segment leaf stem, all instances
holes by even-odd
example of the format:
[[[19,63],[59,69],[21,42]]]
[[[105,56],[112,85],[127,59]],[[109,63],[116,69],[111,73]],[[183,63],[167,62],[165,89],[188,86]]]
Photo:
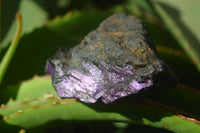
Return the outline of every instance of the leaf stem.
[[[16,17],[18,24],[16,32],[12,42],[9,48],[3,58],[0,64],[0,85],[1,83],[3,78],[6,71],[11,60],[13,56],[19,41],[22,28],[22,18],[20,13],[17,13]]]
[[[200,91],[199,90],[185,85],[179,83],[178,82],[177,87],[183,90],[185,90],[189,92],[193,92],[199,94],[200,96]]]

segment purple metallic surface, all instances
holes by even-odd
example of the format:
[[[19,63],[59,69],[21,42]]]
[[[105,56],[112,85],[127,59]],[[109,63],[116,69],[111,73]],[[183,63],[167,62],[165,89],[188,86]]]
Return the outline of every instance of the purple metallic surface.
[[[67,74],[64,75],[61,69],[62,68],[58,68],[58,73],[61,78],[62,76],[62,80],[61,80],[55,84],[54,85],[55,88],[58,94],[61,98],[64,98],[69,97],[67,98],[73,97],[77,98],[84,102],[89,103],[95,103],[101,96],[104,103],[108,103],[112,102],[117,99],[131,94],[139,92],[142,89],[151,86],[154,82],[150,79],[142,83],[140,83],[135,80],[130,81],[126,77],[127,75],[131,76],[133,74],[130,72],[134,70],[131,66],[130,68],[125,65],[121,69],[119,66],[113,67],[115,66],[109,66],[102,63],[99,68],[92,64],[84,61],[83,60],[82,65],[88,72],[89,73],[82,73],[76,70],[68,70]],[[51,74],[52,74],[51,71],[47,71]],[[49,68],[51,65],[51,63],[47,63],[50,65]]]
[[[56,71],[52,63],[51,62],[47,62],[46,69],[46,71],[50,74],[55,74],[56,72]]]

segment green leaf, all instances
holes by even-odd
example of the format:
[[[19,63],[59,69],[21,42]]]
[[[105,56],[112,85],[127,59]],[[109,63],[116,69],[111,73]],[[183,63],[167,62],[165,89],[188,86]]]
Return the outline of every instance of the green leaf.
[[[12,40],[13,37],[16,30],[17,25],[17,21],[15,20],[13,20],[17,12],[19,12],[22,14],[23,24],[22,35],[25,34],[29,33],[34,30],[34,29],[42,26],[47,20],[47,14],[44,10],[44,9],[40,7],[37,3],[32,0],[23,0],[19,1],[7,0],[6,1],[2,1],[2,25],[5,25],[3,26],[2,27],[2,32],[3,32],[1,37],[3,36],[3,38],[1,38],[1,44],[0,50],[8,46],[8,45]]]
[[[20,85],[18,93],[16,99],[9,101],[6,105],[2,105],[0,109],[0,113],[3,117],[3,120],[7,123],[25,128],[32,128],[51,121],[55,120],[78,121],[88,121],[94,120],[100,121],[104,120],[111,121],[119,121],[132,123],[136,123],[148,125],[156,127],[165,128],[169,130],[181,133],[185,133],[189,131],[200,132],[200,127],[199,122],[193,118],[186,117],[176,110],[167,107],[156,103],[147,101],[143,99],[136,99],[130,103],[125,101],[126,98],[122,98],[121,101],[116,102],[112,104],[94,103],[96,104],[85,104],[74,99],[65,99],[61,100],[56,94],[56,93],[52,87],[51,82],[49,77],[45,76],[46,77],[35,77],[32,79],[24,82]],[[198,106],[199,101],[196,101]]]
[[[156,10],[160,15],[162,17],[163,21],[166,25],[174,37],[176,38],[180,45],[185,51],[199,70],[200,70],[200,38],[200,32],[199,17],[199,13],[198,15],[199,10],[198,5],[200,5],[200,1],[196,0],[191,1],[185,0],[178,1],[170,0],[163,0],[158,2],[153,0],[153,4]]]
[[[168,65],[175,74],[176,75],[179,82],[185,85],[196,88],[196,89],[200,89],[200,85],[197,79],[200,79],[200,75],[198,70],[193,64],[187,55],[181,50],[177,48],[174,48],[174,46],[168,46],[164,43],[161,43],[166,45],[166,46],[161,45],[157,45],[157,47],[156,47],[159,54],[159,55],[164,62]],[[167,43],[173,44],[171,40],[168,40],[167,42],[164,40]]]

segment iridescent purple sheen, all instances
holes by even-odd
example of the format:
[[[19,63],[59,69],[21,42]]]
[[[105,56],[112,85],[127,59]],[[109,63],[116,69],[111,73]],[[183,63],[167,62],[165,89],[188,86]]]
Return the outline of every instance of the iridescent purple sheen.
[[[153,80],[151,79],[146,80],[141,83],[137,82],[135,79],[129,80],[131,79],[127,77],[134,76],[131,72],[135,70],[132,67],[125,65],[122,67],[116,66],[110,66],[102,62],[98,67],[93,64],[89,62],[83,61],[81,66],[88,72],[82,73],[74,69],[68,70],[66,74],[63,74],[64,69],[63,71],[60,67],[57,70],[56,76],[57,74],[60,80],[54,81],[53,85],[56,90],[58,94],[61,98],[66,98],[74,97],[86,103],[95,103],[101,96],[104,103],[109,103],[114,101],[119,98],[122,97],[129,95],[133,93],[136,93],[143,89],[152,85],[153,85]],[[47,64],[51,65],[51,62]]]
[[[47,61],[46,70],[49,74],[55,74],[56,72],[56,71],[52,63],[48,62]]]

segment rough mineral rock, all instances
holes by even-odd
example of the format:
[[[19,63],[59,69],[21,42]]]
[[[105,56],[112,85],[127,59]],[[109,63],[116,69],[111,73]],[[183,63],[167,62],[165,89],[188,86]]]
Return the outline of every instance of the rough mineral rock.
[[[95,103],[100,97],[104,103],[109,103],[115,101],[115,100],[128,95],[137,93],[141,90],[149,87],[155,84],[154,76],[165,70],[165,64],[158,58],[153,44],[148,34],[147,29],[141,20],[133,16],[125,14],[115,14],[103,21],[97,29],[91,32],[83,39],[81,43],[72,49],[69,50],[62,48],[57,52],[55,56],[47,61],[46,71],[52,76],[53,85],[58,94],[62,98],[70,98],[74,97],[86,103]]]

